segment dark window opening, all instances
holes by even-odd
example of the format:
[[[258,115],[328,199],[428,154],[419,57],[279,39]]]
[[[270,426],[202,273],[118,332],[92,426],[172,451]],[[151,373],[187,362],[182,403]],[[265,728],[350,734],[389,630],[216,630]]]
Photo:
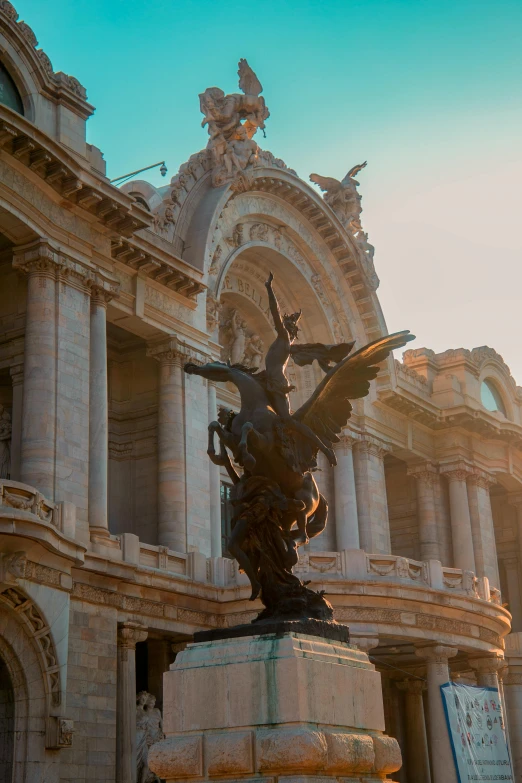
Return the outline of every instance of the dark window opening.
[[[7,106],[11,109],[22,115],[24,114],[23,102],[16,86],[11,76],[2,63],[0,63],[0,103]]]
[[[232,485],[222,481],[220,490],[221,500],[221,521],[222,543],[222,555],[225,557],[232,558],[232,555],[228,551],[228,542],[232,532],[231,523],[233,512],[233,508],[231,500],[231,495]]]

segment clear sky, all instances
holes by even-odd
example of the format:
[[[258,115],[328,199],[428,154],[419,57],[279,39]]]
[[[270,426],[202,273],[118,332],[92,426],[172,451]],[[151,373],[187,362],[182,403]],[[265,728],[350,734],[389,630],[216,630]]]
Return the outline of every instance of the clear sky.
[[[21,19],[29,22],[56,69],[75,75],[87,88],[89,99],[98,109],[88,123],[89,141],[103,149],[111,178],[165,158],[170,178],[185,159],[206,145],[206,133],[201,129],[198,96],[207,86],[219,86],[229,93],[237,88],[237,61],[245,56],[262,81],[268,107],[267,138],[257,140],[306,179],[312,171],[340,179],[353,164],[368,160],[368,166],[359,176],[363,198],[363,223],[376,250],[375,261],[381,284],[378,293],[390,331],[409,327],[419,337],[413,347],[424,345],[438,351],[453,347],[491,346],[504,356],[518,382],[522,385],[520,306],[522,295],[522,144],[522,0],[265,0],[251,3],[225,0],[14,0]],[[166,184],[157,173],[149,178],[156,184]]]

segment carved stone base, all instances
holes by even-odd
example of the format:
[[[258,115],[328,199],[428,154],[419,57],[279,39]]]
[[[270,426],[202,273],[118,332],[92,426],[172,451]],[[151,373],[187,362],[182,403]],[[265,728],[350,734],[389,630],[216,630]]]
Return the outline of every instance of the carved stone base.
[[[380,677],[366,655],[345,643],[303,634],[289,632],[282,635],[268,634],[192,644],[178,656],[170,671],[164,674],[164,727],[166,739],[152,746],[149,752],[149,768],[168,783],[183,779],[198,783],[219,778],[221,783],[248,781],[291,783],[296,781],[312,783],[320,778],[321,783],[364,783],[388,779],[386,775],[400,768],[401,756],[396,740],[384,735],[384,719]]]

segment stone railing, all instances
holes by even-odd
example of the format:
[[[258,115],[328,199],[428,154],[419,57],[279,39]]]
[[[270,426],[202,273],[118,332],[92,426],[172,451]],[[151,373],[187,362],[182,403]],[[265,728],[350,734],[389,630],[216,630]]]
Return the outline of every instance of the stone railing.
[[[73,539],[75,530],[75,508],[73,504],[60,502],[54,503],[48,500],[34,488],[22,483],[0,479],[0,515],[11,515],[18,512],[30,514],[41,522],[52,526],[65,535]]]
[[[500,591],[496,588],[490,587],[487,577],[477,578],[473,572],[443,566],[438,560],[420,561],[399,556],[368,554],[362,550],[345,550],[341,552],[328,552],[302,553],[294,570],[301,580],[321,583],[339,581],[374,582],[391,584],[416,586],[463,595],[473,598],[480,599],[500,605],[501,601]],[[227,586],[249,584],[246,575],[239,572],[236,561],[228,560],[221,583]]]

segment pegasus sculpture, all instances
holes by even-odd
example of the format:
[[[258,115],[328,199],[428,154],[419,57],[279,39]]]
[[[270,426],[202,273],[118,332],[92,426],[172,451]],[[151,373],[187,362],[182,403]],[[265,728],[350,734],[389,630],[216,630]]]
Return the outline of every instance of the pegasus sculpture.
[[[392,351],[405,345],[415,338],[407,330],[383,337],[352,353],[353,342],[330,346],[319,344],[296,344],[301,313],[281,314],[272,286],[273,278],[271,273],[266,285],[276,336],[266,355],[264,370],[215,361],[201,366],[191,363],[185,365],[185,372],[198,375],[215,382],[232,382],[239,391],[241,402],[240,412],[221,409],[218,420],[210,423],[208,454],[213,463],[225,467],[233,483],[232,502],[235,510],[228,548],[248,577],[252,586],[251,601],[260,596],[265,608],[254,622],[278,619],[305,619],[332,620],[333,610],[322,594],[308,588],[291,572],[298,559],[298,547],[323,531],[327,522],[328,503],[319,491],[313,476],[318,451],[322,451],[333,466],[336,462],[333,447],[351,415],[351,401],[366,396],[380,365]],[[288,394],[294,388],[287,382],[286,369],[290,356],[301,366],[318,361],[326,374],[309,399],[295,412],[291,412]],[[215,434],[220,442],[219,454],[215,449]],[[236,471],[233,462],[240,466],[241,472]]]

